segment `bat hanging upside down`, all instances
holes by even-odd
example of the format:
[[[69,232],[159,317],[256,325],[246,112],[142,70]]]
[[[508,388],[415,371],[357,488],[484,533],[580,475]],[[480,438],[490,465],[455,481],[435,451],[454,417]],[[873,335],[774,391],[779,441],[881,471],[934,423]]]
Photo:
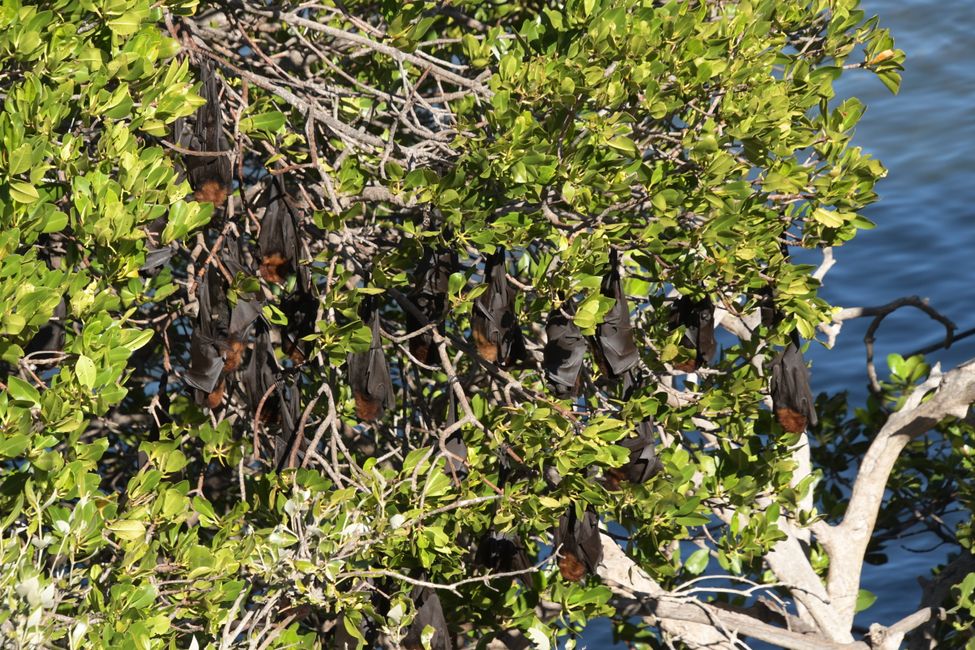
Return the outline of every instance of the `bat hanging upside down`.
[[[675,365],[677,369],[686,372],[693,372],[699,368],[707,365],[713,357],[717,348],[714,332],[714,323],[713,319],[714,307],[710,298],[706,297],[699,300],[695,300],[689,296],[682,296],[673,303],[669,321],[670,330],[674,330],[681,326],[685,327],[685,332],[682,342],[682,346],[695,351],[695,358]]]
[[[603,278],[601,286],[601,293],[615,301],[613,306],[605,316],[603,321],[597,327],[595,336],[592,340],[592,351],[597,364],[604,375],[612,381],[616,381],[640,362],[640,356],[634,341],[628,303],[625,296],[619,271],[619,260],[618,253],[614,248],[610,253],[609,263],[610,268]]]
[[[427,319],[428,323],[437,323],[438,327],[442,324],[447,308],[447,297],[450,275],[458,269],[458,257],[455,251],[445,249],[435,250],[429,247],[424,250],[424,256],[416,269],[414,289],[410,296],[412,302]],[[433,353],[433,334],[429,330],[409,339],[410,354],[422,363],[429,364],[436,361]],[[421,328],[421,322],[407,311],[406,316],[407,332],[413,332]]]
[[[510,367],[525,359],[527,354],[523,337],[514,312],[514,293],[507,280],[505,266],[505,250],[499,247],[485,262],[485,281],[488,289],[476,299],[471,318],[472,333],[479,355],[486,361],[498,364],[503,367]]]
[[[594,574],[603,556],[598,524],[598,517],[594,511],[587,509],[582,518],[578,518],[575,506],[570,506],[565,514],[560,518],[558,527],[553,538],[553,547],[560,548],[561,556],[558,563],[561,575],[567,580],[579,581],[587,574]]]
[[[365,296],[360,309],[360,316],[371,332],[371,341],[370,348],[364,352],[350,354],[348,360],[349,378],[355,400],[357,416],[362,420],[373,421],[381,418],[386,409],[393,405],[394,390],[386,357],[381,342],[379,310],[372,296]]]
[[[543,366],[548,380],[556,396],[560,398],[578,397],[582,389],[584,360],[586,348],[586,342],[578,326],[560,310],[556,309],[549,316],[546,326],[547,342],[543,351]],[[563,304],[563,310],[571,310],[571,302]]]
[[[803,433],[808,426],[817,424],[814,400],[809,381],[809,373],[801,351],[798,335],[793,330],[789,344],[772,360],[770,387],[774,410],[777,419],[785,431],[792,433]]]
[[[222,152],[231,149],[223,132],[222,115],[219,98],[218,80],[210,62],[205,59],[199,70],[202,83],[202,95],[207,103],[197,111],[195,127],[187,148],[193,151],[210,152]],[[232,177],[231,159],[225,155],[210,156],[186,155],[183,158],[190,184],[194,191],[194,197],[197,201],[210,202],[217,206],[222,205],[229,194]]]

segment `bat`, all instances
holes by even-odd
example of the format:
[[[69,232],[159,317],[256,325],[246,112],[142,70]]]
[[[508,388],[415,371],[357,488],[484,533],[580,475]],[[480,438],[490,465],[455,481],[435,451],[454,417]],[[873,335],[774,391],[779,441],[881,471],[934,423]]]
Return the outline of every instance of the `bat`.
[[[505,367],[509,367],[525,359],[527,355],[523,336],[514,312],[514,293],[507,281],[505,267],[505,250],[499,247],[485,262],[485,283],[488,289],[476,299],[471,318],[472,334],[480,357],[487,361]]]
[[[586,348],[586,342],[580,330],[571,319],[560,310],[554,310],[549,316],[546,326],[547,342],[543,350],[543,366],[548,380],[556,396],[560,398],[578,397],[582,388],[584,359]],[[566,302],[565,308],[571,308],[570,304]]]
[[[793,330],[790,342],[772,361],[770,387],[774,410],[777,419],[785,431],[792,433],[802,433],[809,426],[818,423],[809,381],[809,371],[803,358],[797,333]]]
[[[433,628],[434,633],[429,646],[430,650],[452,650],[452,643],[440,600],[436,593],[430,587],[414,587],[412,597],[417,607],[417,613],[402,642],[402,647],[412,650],[423,650],[422,635],[424,629],[427,625]]]
[[[682,326],[686,329],[682,342],[682,346],[695,351],[695,358],[675,365],[677,369],[686,372],[692,372],[708,364],[715,354],[717,348],[714,332],[713,314],[714,310],[713,304],[710,298],[706,297],[700,300],[695,300],[689,296],[682,296],[672,304],[668,327],[672,330]]]
[[[598,526],[598,517],[594,511],[587,509],[581,519],[577,517],[576,508],[572,506],[560,518],[558,526],[553,538],[553,548],[561,547],[561,556],[558,563],[561,575],[567,580],[579,582],[587,573],[593,574],[602,559],[602,547]]]
[[[448,436],[444,442],[445,462],[444,471],[454,479],[455,484],[459,484],[462,479],[468,475],[467,461],[468,449],[459,428]],[[456,423],[456,396],[451,387],[448,387],[448,410],[445,428],[449,428]]]
[[[662,462],[657,458],[653,427],[653,421],[648,419],[637,424],[637,435],[625,439],[616,443],[629,451],[629,459],[624,465],[607,471],[606,485],[610,489],[619,489],[621,483],[625,481],[635,484],[642,484],[662,470]]]
[[[514,532],[500,533],[491,528],[480,539],[475,554],[475,564],[491,571],[503,573],[529,570],[532,566],[518,535]]]
[[[281,305],[281,310],[288,318],[288,324],[282,334],[282,348],[295,364],[303,364],[307,356],[309,343],[301,339],[315,331],[315,324],[318,313],[319,301],[310,291],[310,280],[302,279],[303,273],[300,269],[298,283],[295,291],[284,298]]]
[[[247,402],[251,412],[256,415],[260,403],[267,391],[276,381],[276,371],[278,367],[272,349],[270,333],[267,327],[262,325],[258,328],[250,358],[243,374],[242,381]],[[269,398],[265,403],[261,413],[261,419],[265,422],[273,420],[276,415],[276,403]]]
[[[601,294],[614,299],[614,305],[597,327],[595,336],[592,340],[593,355],[602,373],[614,382],[625,373],[639,363],[640,357],[634,341],[627,302],[623,290],[618,264],[618,254],[615,249],[610,251],[609,270],[604,276],[601,285]]]
[[[450,275],[458,269],[458,257],[455,251],[444,249],[436,250],[427,247],[415,273],[414,289],[410,296],[411,301],[427,319],[431,323],[436,323],[441,326],[447,307],[447,295]],[[437,359],[432,355],[433,339],[432,332],[428,331],[409,339],[409,347],[411,355],[422,363],[429,364]],[[423,327],[416,317],[407,311],[406,316],[407,331],[413,332]]]
[[[214,268],[209,267],[204,280],[198,284],[198,299],[199,307],[198,322],[191,335],[190,368],[183,374],[186,383],[206,395],[205,403],[213,410],[222,402],[226,388],[225,377],[239,368],[246,345],[245,338],[247,331],[262,311],[258,302],[240,300],[231,312],[228,304],[222,278]]]
[[[370,348],[364,352],[350,354],[348,360],[349,378],[355,401],[357,415],[360,420],[373,421],[381,418],[385,410],[393,405],[394,390],[387,361],[381,343],[379,311],[374,304],[372,296],[366,296],[360,307],[360,318],[371,328],[371,341]]]
[[[263,198],[265,208],[258,240],[261,257],[259,273],[268,283],[284,284],[289,271],[297,269],[297,262],[301,255],[301,243],[297,235],[298,217],[292,208],[280,180],[275,179],[270,182]]]
[[[188,148],[195,151],[217,152],[230,150],[229,144],[223,132],[222,115],[219,100],[218,80],[210,62],[205,59],[200,68],[200,77],[202,81],[202,95],[206,102],[197,112],[195,125]],[[194,198],[198,201],[222,205],[228,196],[232,179],[232,165],[229,157],[224,155],[212,156],[185,155],[184,164],[190,184],[194,191]]]

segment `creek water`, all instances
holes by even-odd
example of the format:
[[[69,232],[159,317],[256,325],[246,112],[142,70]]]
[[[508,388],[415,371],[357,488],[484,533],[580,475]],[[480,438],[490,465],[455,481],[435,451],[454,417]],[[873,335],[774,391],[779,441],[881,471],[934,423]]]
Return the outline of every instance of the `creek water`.
[[[834,306],[876,306],[906,295],[921,295],[964,330],[975,326],[975,69],[972,29],[975,24],[975,0],[863,0],[861,6],[868,15],[880,15],[882,25],[891,29],[897,47],[908,54],[900,94],[894,97],[870,72],[850,71],[838,82],[839,95],[859,97],[868,107],[853,141],[884,163],[890,173],[878,186],[880,200],[864,212],[877,226],[834,251],[837,262],[825,279],[822,295]],[[921,591],[917,579],[946,558],[946,549],[935,547],[934,540],[923,536],[888,545],[889,562],[882,566],[866,565],[862,585],[879,596],[875,604],[857,618],[862,626],[874,622],[888,625],[917,610]],[[806,359],[812,363],[813,392],[849,391],[851,408],[864,400],[867,394],[863,337],[870,322],[863,319],[847,322],[833,350],[813,343]],[[904,354],[944,338],[941,326],[916,309],[906,308],[888,317],[878,332],[875,355],[879,377],[887,376],[884,360],[889,352]],[[929,361],[941,361],[945,370],[975,356],[974,337],[959,341],[948,350],[929,355]],[[578,646],[614,648],[608,623],[597,620],[587,629]],[[819,254],[802,257],[802,262],[818,264]]]

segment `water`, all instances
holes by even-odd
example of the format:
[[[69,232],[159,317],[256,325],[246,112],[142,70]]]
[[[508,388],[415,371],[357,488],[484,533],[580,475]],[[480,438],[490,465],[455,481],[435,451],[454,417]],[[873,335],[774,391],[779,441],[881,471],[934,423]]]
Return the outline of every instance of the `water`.
[[[825,281],[822,295],[836,306],[876,306],[906,295],[921,295],[964,330],[975,326],[975,289],[972,285],[975,246],[975,66],[970,29],[975,23],[975,1],[863,0],[862,7],[868,15],[880,14],[881,24],[891,29],[897,47],[908,54],[900,95],[894,96],[870,73],[854,71],[845,75],[838,87],[840,94],[857,96],[869,107],[857,130],[855,142],[884,163],[890,174],[879,185],[880,200],[865,212],[878,226],[835,251],[837,262]],[[891,561],[883,566],[865,565],[863,586],[879,595],[875,605],[857,619],[860,624],[890,624],[915,611],[921,594],[916,579],[945,558],[944,549],[918,554],[892,543],[887,550]],[[806,358],[813,362],[813,392],[849,390],[853,405],[866,396],[863,337],[870,320],[848,321],[833,351],[814,345]],[[878,332],[875,354],[881,378],[887,372],[883,360],[892,351],[903,354],[943,338],[941,326],[917,310],[907,308],[887,319]],[[956,343],[950,350],[930,355],[929,360],[940,361],[946,369],[975,356],[975,336]],[[583,642],[591,648],[612,648],[610,627],[602,620],[592,625]],[[914,537],[906,544],[915,549],[933,546],[927,539]]]

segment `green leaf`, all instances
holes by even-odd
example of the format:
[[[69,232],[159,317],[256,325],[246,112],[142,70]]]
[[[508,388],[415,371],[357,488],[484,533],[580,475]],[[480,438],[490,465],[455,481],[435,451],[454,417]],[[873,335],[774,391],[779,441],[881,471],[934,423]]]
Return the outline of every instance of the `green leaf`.
[[[15,180],[10,180],[10,194],[13,199],[19,203],[30,204],[36,202],[39,198],[39,194],[36,188],[31,184],[23,181]]]
[[[276,132],[283,128],[286,122],[286,117],[282,112],[276,111],[261,113],[241,119],[240,124],[240,128],[243,133],[249,133],[255,131],[261,131]]]
[[[860,589],[857,596],[855,611],[858,613],[866,610],[872,606],[877,599],[876,595],[869,591],[864,589]]]
[[[89,389],[93,388],[96,376],[96,369],[93,361],[88,357],[82,354],[77,360],[75,366],[75,373],[81,385]]]
[[[710,553],[709,549],[705,548],[701,548],[691,554],[684,563],[684,567],[686,571],[693,575],[699,575],[703,573],[709,563]]]
[[[9,393],[16,401],[27,402],[35,406],[40,404],[40,395],[37,389],[32,385],[15,376],[9,376],[7,384],[7,388]]]
[[[122,519],[109,524],[105,527],[111,531],[120,539],[128,541],[133,541],[144,537],[146,530],[145,523],[139,520],[127,519]]]

